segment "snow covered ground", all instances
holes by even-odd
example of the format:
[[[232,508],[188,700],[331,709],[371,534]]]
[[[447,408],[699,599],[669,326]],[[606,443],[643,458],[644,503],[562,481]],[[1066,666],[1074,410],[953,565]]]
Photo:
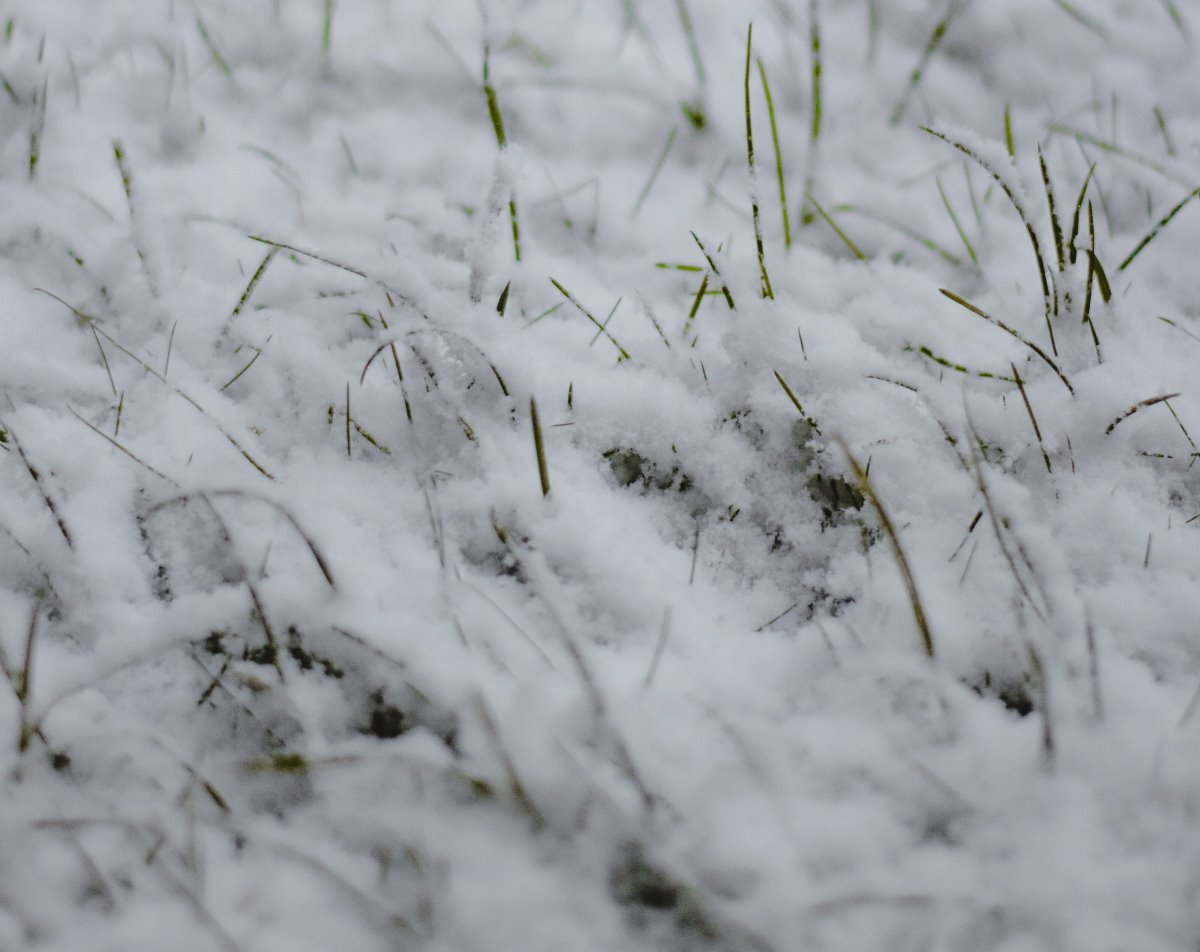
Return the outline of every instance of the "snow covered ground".
[[[1176,952],[1200,947],[1200,520],[1197,253],[1200,243],[1200,88],[1192,0],[243,0],[9,0],[0,38],[0,661],[0,949],[258,950],[1003,950],[1007,952]]]

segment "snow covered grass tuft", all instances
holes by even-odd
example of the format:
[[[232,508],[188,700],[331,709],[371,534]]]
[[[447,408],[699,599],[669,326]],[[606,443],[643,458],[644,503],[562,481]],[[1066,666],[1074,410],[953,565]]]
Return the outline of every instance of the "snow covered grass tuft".
[[[168,934],[181,950],[361,949],[478,950],[1181,950],[1199,946],[1200,811],[1200,468],[1195,267],[1200,123],[1192,14],[1183,4],[1028,0],[541,2],[458,0],[141,3],[13,0],[0,20],[0,472],[0,949],[146,948]]]

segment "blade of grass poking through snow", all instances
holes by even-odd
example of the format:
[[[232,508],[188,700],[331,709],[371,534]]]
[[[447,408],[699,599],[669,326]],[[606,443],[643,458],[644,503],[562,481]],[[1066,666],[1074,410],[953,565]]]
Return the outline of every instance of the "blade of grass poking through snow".
[[[1065,271],[1066,261],[1063,232],[1057,211],[1055,196],[1051,179],[1042,149],[1039,144],[1038,151],[1039,165],[1046,194],[1059,273]]]
[[[690,332],[691,324],[698,312],[703,301],[708,288],[709,274],[706,272],[703,277],[697,291],[685,322],[683,334],[685,340]]]
[[[1181,395],[1177,392],[1157,396],[1145,399],[1131,406],[1109,424],[1105,431],[1106,436],[1109,434],[1122,422],[1142,409],[1167,401]]]
[[[767,107],[777,174],[777,179],[780,197],[780,203],[785,249],[791,249],[791,234],[786,191],[784,167],[778,133],[777,122],[773,99],[764,64],[761,58],[756,58],[757,65]]]
[[[1156,106],[1153,111],[1155,116],[1156,122],[1162,136],[1167,154],[1173,158],[1176,154],[1176,149],[1172,137],[1169,132],[1166,120],[1161,108]]]
[[[40,91],[34,93],[33,106],[34,114],[30,137],[28,164],[28,178],[35,179],[41,153],[41,147],[46,117],[48,94],[48,80],[44,80]]]
[[[955,267],[966,268],[967,264],[962,259],[934,241],[904,224],[873,211],[853,204],[841,204],[834,207],[831,211],[837,213],[848,213],[860,215],[887,226],[902,234],[936,254]]]
[[[97,327],[97,333],[124,354],[165,385],[210,422],[240,454],[249,463],[262,475],[271,481],[275,478],[245,450],[232,435],[225,430],[212,414],[183,391],[168,381],[168,379],[102,329]]]
[[[931,660],[935,657],[935,646],[933,637],[911,568],[896,530],[886,510],[874,489],[866,471],[843,441],[838,439],[839,444],[857,479],[861,493],[871,505],[888,540],[907,592],[914,620],[920,635],[925,653]]]
[[[651,172],[636,201],[631,213],[631,219],[636,217],[654,185],[673,147],[677,134],[678,129],[672,128]]]
[[[0,426],[16,448],[23,464],[36,487],[47,509],[53,518],[68,547],[73,549],[74,545],[72,537],[61,514],[46,487],[40,472],[31,461],[16,433],[10,425],[0,419]]]
[[[213,62],[221,73],[232,80],[233,71],[212,38],[202,18],[197,13],[195,20],[198,33]]]
[[[736,310],[733,298],[730,291],[713,259],[695,232],[693,231],[691,235],[704,256],[714,277],[721,282],[721,286],[720,291],[723,295],[730,310]]]
[[[553,286],[581,313],[598,328],[601,333],[609,340],[619,353],[618,361],[631,359],[630,355],[608,331],[602,323],[596,319],[589,310],[585,307],[561,284],[551,277],[549,279]]]
[[[1163,6],[1176,28],[1185,39],[1189,39],[1189,32],[1185,21],[1175,1],[1176,0],[1160,0]]]
[[[490,50],[485,45],[483,59],[483,88],[490,118],[499,148],[502,153],[507,147],[507,138],[496,91],[490,80]],[[510,196],[508,205],[511,225],[515,260],[520,262],[521,256],[518,217],[515,194]]]
[[[323,56],[329,57],[331,49],[332,27],[334,4],[334,0],[324,0],[323,5],[323,10],[321,40],[321,49]]]
[[[1049,270],[1042,254],[1040,244],[1030,218],[1017,195],[1001,174],[973,149],[929,127],[920,127],[927,133],[957,149],[989,173],[1005,194],[1024,225],[1034,253],[1044,300],[1045,320],[1052,351],[1057,355],[1057,349],[1051,320],[1052,314],[1056,309],[1052,303],[1051,291],[1047,276]]]
[[[814,190],[818,146],[822,130],[823,116],[823,93],[822,89],[823,67],[821,33],[818,0],[809,0],[809,43],[811,62],[811,118],[808,153],[804,178],[804,190],[806,195]],[[815,217],[806,204],[801,207],[800,222],[804,225],[811,224]]]
[[[1074,389],[1069,380],[1058,366],[1042,349],[1022,335],[1015,329],[984,311],[955,293],[945,289],[939,289],[939,292],[965,309],[979,316],[1003,330],[1019,341],[1041,358],[1054,372],[1073,395]]]
[[[530,417],[540,485],[543,496],[548,496],[550,492],[550,484],[543,436],[535,399],[531,397],[530,402]]]
[[[1067,125],[1052,122],[1047,128],[1051,133],[1069,135],[1079,143],[1089,144],[1107,153],[1115,155],[1156,172],[1167,180],[1180,184],[1187,184],[1185,180],[1173,172],[1166,166],[1152,158],[1133,152],[1115,143]]]
[[[963,4],[960,0],[951,0],[945,14],[936,25],[917,64],[910,74],[909,81],[904,93],[893,111],[890,122],[893,126],[898,125],[906,112],[911,99],[921,81],[932,58],[945,36],[954,18],[962,8]]]
[[[1048,473],[1052,473],[1052,467],[1049,455],[1045,447],[1041,431],[1022,379],[1014,363],[1010,363],[1013,375],[1015,381],[1031,422]]]
[[[254,356],[228,381],[219,389],[222,391],[226,390],[239,379],[249,370],[262,354],[262,349],[258,348],[254,348],[255,352]]]
[[[854,255],[858,260],[866,260],[866,256],[862,252],[838,225],[829,214],[816,200],[811,193],[806,192],[805,197],[808,202],[818,213]]]
[[[681,26],[687,42],[695,73],[698,87],[702,89],[706,83],[706,76],[698,41],[690,14],[685,0],[676,0],[676,7]]]
[[[797,396],[796,395],[778,371],[773,371],[775,378],[787,396],[790,401],[797,410],[801,417],[812,429],[815,433],[819,435],[821,431],[816,421],[805,412]]]
[[[1096,21],[1082,12],[1078,7],[1066,0],[1052,0],[1055,4],[1072,18],[1086,28],[1102,38],[1107,39],[1108,35],[1107,31]]]
[[[32,684],[34,652],[38,623],[43,597],[39,596],[34,602],[29,624],[27,629],[21,670],[13,680],[14,689],[20,706],[20,725],[18,741],[18,752],[23,754],[27,750],[31,739],[39,734],[38,726],[29,717]]]
[[[981,270],[978,258],[974,248],[967,235],[945,191],[939,178],[934,178],[944,206],[969,256],[977,271]]]
[[[1093,162],[1090,166],[1079,193],[1074,211],[1070,236],[1067,242],[1067,250],[1071,264],[1075,264],[1077,259],[1077,252],[1076,243],[1078,236],[1081,217],[1081,212],[1086,196],[1087,190],[1098,164]],[[1089,204],[1089,216],[1090,214],[1090,202]]]
[[[1088,260],[1088,266],[1085,287],[1085,295],[1082,319],[1090,330],[1096,352],[1098,363],[1103,363],[1102,358],[1100,344],[1094,323],[1091,319],[1091,307],[1093,282],[1096,278],[1099,262],[1094,252],[1095,240],[1094,218],[1092,204],[1089,200],[1088,207],[1088,221],[1092,248],[1087,250]],[[1102,290],[1108,286],[1105,278]],[[1098,273],[1103,274],[1102,270]]]
[[[511,287],[511,279],[504,287],[497,301],[496,310],[501,317],[505,316],[506,309],[509,298]]]
[[[1005,103],[1004,112],[1004,131],[1006,148],[1010,158],[1015,160],[1016,155],[1015,144],[1012,125],[1011,108],[1009,103]]]
[[[1162,218],[1154,226],[1117,268],[1117,272],[1124,271],[1143,250],[1156,238],[1159,233],[1189,202],[1200,194],[1200,188],[1196,188],[1187,195]]]
[[[928,346],[923,345],[915,349],[922,356],[938,365],[962,374],[987,379],[992,379],[1012,383],[1016,383],[1013,379],[1003,375],[984,371],[974,370],[962,364],[950,360],[933,352]],[[905,349],[909,351],[914,350],[909,344]]]
[[[752,22],[747,31],[744,79],[744,100],[747,155],[750,191],[750,198],[757,257],[760,274],[760,293],[764,299],[773,299],[774,296],[765,262],[765,256],[757,193],[757,180],[754,156],[750,87],[752,44]]]
[[[107,435],[85,419],[72,408],[68,406],[68,411],[78,420],[126,456],[156,476],[177,488],[181,488],[179,483],[143,460],[114,438]]]
[[[246,306],[266,271],[278,253],[280,247],[272,245],[264,258],[253,274],[250,280],[230,315],[230,321],[236,318]]]

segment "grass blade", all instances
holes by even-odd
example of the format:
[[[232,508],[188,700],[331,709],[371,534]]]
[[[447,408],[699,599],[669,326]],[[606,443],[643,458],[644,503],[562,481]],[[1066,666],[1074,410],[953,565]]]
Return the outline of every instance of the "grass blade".
[[[914,620],[917,626],[925,653],[931,660],[935,658],[935,646],[933,637],[911,568],[895,528],[886,510],[871,484],[868,474],[844,442],[839,439],[839,444],[849,463],[858,481],[860,490],[875,511],[885,535],[888,539],[908,595]]]
[[[1066,261],[1063,232],[1057,211],[1054,190],[1042,149],[1039,144],[1038,151],[1039,165],[1046,194],[1059,273],[1065,271]]]
[[[976,270],[980,270],[980,265],[976,252],[963,227],[942,185],[939,177],[935,181],[944,206]]]
[[[907,87],[891,116],[890,123],[894,126],[898,125],[906,112],[911,99],[923,77],[929,63],[948,31],[953,20],[964,5],[960,0],[952,0],[944,16],[937,23],[916,66],[911,73]]]
[[[1026,338],[1016,330],[1002,321],[992,316],[960,296],[946,289],[939,289],[940,293],[969,311],[983,318],[1008,333],[1031,350],[1045,362],[1055,373],[1073,395],[1074,389],[1070,382],[1055,362],[1038,346]]]
[[[598,329],[613,345],[619,353],[619,360],[627,360],[631,359],[630,355],[608,331],[606,327],[592,315],[590,311],[585,307],[561,284],[551,277],[550,281],[559,292],[578,310],[595,325]]]
[[[774,295],[765,263],[764,246],[757,195],[757,180],[754,156],[750,86],[752,47],[752,22],[748,27],[747,33],[744,78],[744,98],[747,156],[749,174],[751,207],[758,263],[759,264],[762,298],[773,299]]]
[[[785,175],[773,99],[764,64],[760,57],[757,62],[761,82],[767,107],[770,124],[780,198],[780,204],[785,248],[790,249],[792,243],[785,182]]]
[[[833,230],[855,256],[859,260],[867,260],[865,255],[853,242],[820,204],[816,200],[811,193],[806,192],[805,196],[807,200],[823,219]]]
[[[1118,266],[1117,271],[1124,271],[1145,248],[1174,217],[1194,198],[1200,195],[1200,186],[1190,192],[1161,219],[1156,223],[1150,231]]]
[[[1157,396],[1145,399],[1131,406],[1109,424],[1105,431],[1105,435],[1109,435],[1122,422],[1142,409],[1155,405],[1159,403],[1163,403],[1181,395],[1177,392]]]
[[[543,436],[535,399],[531,397],[530,402],[530,417],[539,476],[539,481],[543,496],[548,496],[550,492],[550,484]]]
[[[692,236],[708,263],[714,277],[722,282],[720,290],[724,297],[730,310],[736,310],[735,304],[728,286],[724,281],[713,259],[695,232],[691,232]],[[708,281],[706,275],[705,283]]]

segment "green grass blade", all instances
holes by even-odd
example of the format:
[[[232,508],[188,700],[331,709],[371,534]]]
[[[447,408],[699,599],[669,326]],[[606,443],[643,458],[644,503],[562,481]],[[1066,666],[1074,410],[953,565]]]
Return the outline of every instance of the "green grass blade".
[[[760,58],[757,62],[760,78],[768,111],[777,175],[777,179],[780,197],[780,204],[785,248],[790,249],[792,243],[787,200],[784,168],[773,99],[764,64]]]
[[[980,264],[976,252],[963,227],[949,199],[939,178],[935,178],[935,181],[944,206],[976,270],[980,270]]]
[[[1161,231],[1189,202],[1200,194],[1200,188],[1196,188],[1187,195],[1162,218],[1153,227],[1150,231],[1118,266],[1117,271],[1124,271],[1155,238]]]
[[[962,8],[963,4],[960,0],[951,0],[946,12],[936,25],[917,64],[912,71],[905,91],[893,112],[890,121],[891,125],[895,126],[899,124],[907,110],[910,100],[919,85],[930,62],[949,29],[955,17]]]
[[[751,207],[757,257],[759,266],[762,297],[768,299],[775,298],[765,263],[765,254],[757,195],[757,180],[754,155],[750,86],[752,47],[752,22],[748,27],[747,33],[744,78],[744,102],[746,134],[747,157],[750,185]]]
[[[859,260],[867,260],[865,255],[846,234],[828,213],[809,192],[805,194],[806,199],[855,256]]]

